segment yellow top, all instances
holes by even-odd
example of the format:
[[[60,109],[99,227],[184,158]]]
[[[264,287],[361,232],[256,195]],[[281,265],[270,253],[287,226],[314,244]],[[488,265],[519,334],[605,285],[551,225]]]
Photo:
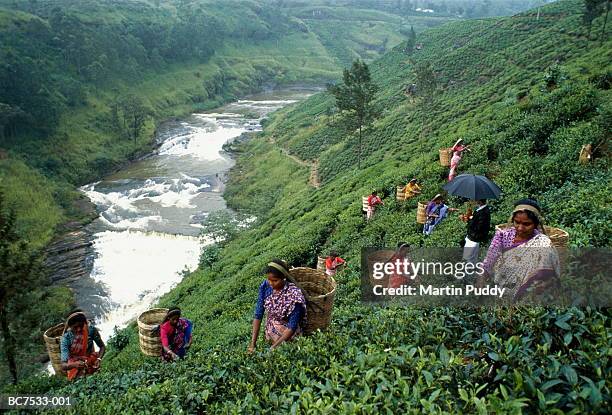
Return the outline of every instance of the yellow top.
[[[416,195],[416,192],[420,192],[421,188],[417,183],[411,184],[413,183],[408,183],[405,188],[404,190],[405,194],[405,199],[407,199]]]

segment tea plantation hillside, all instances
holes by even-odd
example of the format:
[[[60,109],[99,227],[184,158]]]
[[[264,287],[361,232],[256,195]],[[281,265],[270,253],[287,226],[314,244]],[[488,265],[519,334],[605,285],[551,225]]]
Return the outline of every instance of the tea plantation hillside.
[[[610,91],[612,42],[585,39],[580,1],[562,1],[542,8],[538,19],[535,11],[508,18],[452,23],[419,35],[423,48],[408,56],[401,45],[370,66],[379,91],[376,102],[382,114],[365,136],[362,169],[357,169],[357,137],[345,133],[332,109],[334,99],[325,92],[273,116],[262,134],[238,146],[238,158],[226,195],[232,207],[257,215],[258,222],[221,246],[205,248],[201,269],[189,275],[159,303],[164,306],[179,305],[195,325],[194,344],[186,360],[166,365],[140,355],[135,324],[117,334],[101,373],[70,385],[59,379],[33,378],[17,386],[16,391],[72,395],[80,400],[75,413],[480,413],[609,413],[611,380],[610,315],[608,309],[549,308],[475,309],[387,307],[367,306],[360,302],[360,249],[365,246],[394,246],[399,240],[422,246],[457,246],[464,234],[464,224],[453,217],[446,220],[426,239],[415,222],[416,199],[401,207],[394,200],[394,187],[413,175],[424,181],[424,200],[439,192],[448,170],[438,164],[438,151],[461,137],[474,148],[461,162],[460,172],[487,173],[503,188],[503,197],[492,204],[494,224],[506,221],[514,200],[531,195],[540,201],[549,224],[568,230],[571,246],[610,246],[610,185],[608,140],[612,107]],[[346,270],[337,275],[338,287],[331,330],[304,338],[269,353],[261,342],[254,356],[246,356],[252,315],[262,268],[273,257],[284,258],[295,266],[315,266],[316,257],[334,248],[349,262]],[[403,94],[405,86],[415,81],[414,66],[429,62],[439,85],[434,94],[411,100]],[[386,204],[367,225],[361,215],[361,197],[376,188],[384,192]],[[319,160],[320,188],[308,185],[309,169],[287,157],[286,151],[303,160]],[[578,165],[578,152],[583,144],[599,145],[591,164]],[[604,23],[601,17],[594,22],[594,31]]]
[[[74,186],[93,181],[152,149],[155,127],[165,119],[216,106],[228,100],[277,85],[319,85],[336,78],[344,56],[374,59],[401,41],[400,17],[366,7],[332,7],[332,11],[341,10],[345,28],[331,39],[321,40],[337,23],[334,13],[313,25],[297,17],[303,9],[278,9],[269,1],[219,1],[215,0],[150,2],[134,0],[15,2],[11,0],[0,0],[0,104],[0,177],[6,178],[7,199],[17,204],[33,180],[41,181],[54,197],[40,202],[52,205],[52,219],[28,218],[35,207],[18,209],[19,219],[40,245],[46,243],[58,222],[79,217],[73,206]],[[142,110],[145,120],[139,131],[129,131],[121,121],[130,108]],[[415,16],[402,19],[418,31],[446,22],[450,18],[423,18]]]
[[[166,119],[217,106],[222,103],[262,89],[282,85],[320,85],[338,77],[343,56],[374,59],[401,41],[399,17],[363,6],[359,8],[347,6],[330,8],[342,11],[343,31],[324,41],[322,36],[338,24],[335,13],[316,21],[316,27],[297,17],[303,9],[278,9],[269,1],[240,1],[214,0],[149,2],[138,0],[57,0],[22,2],[0,0],[0,186],[8,205],[14,207],[21,236],[30,242],[32,248],[41,249],[55,236],[66,231],[65,222],[73,228],[83,221],[91,220],[91,209],[82,209],[89,203],[74,187],[94,181],[153,149],[156,127]],[[40,292],[42,316],[62,315],[71,308],[73,295],[63,286]],[[37,358],[44,350],[36,333],[21,344],[20,375],[41,368]],[[450,19],[413,16],[403,19],[419,32],[428,26],[442,24]],[[34,314],[13,321],[15,328],[34,327],[34,334],[50,323]],[[145,117],[139,132],[125,127],[130,113]],[[0,346],[0,384],[5,379],[5,360]]]

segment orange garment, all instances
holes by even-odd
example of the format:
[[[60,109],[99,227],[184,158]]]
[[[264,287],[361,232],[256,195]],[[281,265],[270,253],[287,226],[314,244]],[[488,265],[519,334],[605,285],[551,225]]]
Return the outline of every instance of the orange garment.
[[[345,260],[339,257],[331,258],[333,257],[328,257],[325,261],[326,270],[326,274],[332,276],[336,274],[337,270],[337,268],[346,262]]]
[[[99,369],[99,355],[96,351],[88,355],[87,352],[89,327],[85,323],[80,335],[76,335],[71,346],[70,355],[72,356],[68,359],[68,363],[73,363],[85,360],[86,366],[82,368],[73,368],[68,370],[67,373],[68,380],[72,380],[79,376],[93,373]]]

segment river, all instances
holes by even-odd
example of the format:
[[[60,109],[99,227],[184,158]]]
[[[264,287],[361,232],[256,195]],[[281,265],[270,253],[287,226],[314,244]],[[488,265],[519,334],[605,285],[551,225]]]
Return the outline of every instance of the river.
[[[270,91],[245,98],[205,113],[196,113],[182,120],[164,123],[157,131],[159,147],[155,153],[100,181],[83,186],[81,189],[97,207],[100,217],[90,224],[87,229],[93,236],[93,268],[90,276],[82,279],[72,286],[77,298],[77,304],[96,320],[105,340],[112,335],[114,326],[121,328],[170,290],[182,279],[184,270],[192,271],[197,267],[201,245],[207,243],[206,237],[200,235],[201,223],[211,212],[227,208],[223,196],[223,177],[235,162],[222,148],[224,144],[246,132],[261,130],[260,121],[271,112],[309,96],[313,90],[295,88]]]

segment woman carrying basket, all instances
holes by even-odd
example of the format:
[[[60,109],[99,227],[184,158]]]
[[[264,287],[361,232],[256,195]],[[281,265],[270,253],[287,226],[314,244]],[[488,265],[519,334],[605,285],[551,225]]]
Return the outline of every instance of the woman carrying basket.
[[[524,199],[515,203],[510,219],[512,226],[507,229],[497,231],[487,253],[483,266],[485,273],[480,279],[479,284],[481,286],[492,277],[493,281],[500,286],[506,288],[512,301],[519,301],[530,292],[539,295],[545,292],[553,293],[558,283],[559,267],[559,260],[557,252],[548,236],[544,234],[543,223],[540,206],[534,200]]]
[[[458,165],[461,160],[464,151],[471,151],[467,145],[460,144],[464,141],[462,139],[458,139],[457,141],[451,149],[453,153],[450,164],[450,169],[448,179],[449,182],[455,178]]]
[[[160,334],[162,346],[162,359],[166,361],[173,361],[185,357],[187,351],[191,345],[192,341],[192,333],[193,325],[190,320],[181,317],[181,309],[174,307],[169,310],[160,326]]]
[[[77,377],[92,374],[100,369],[100,361],[105,352],[105,345],[101,338],[99,331],[92,323],[87,321],[86,315],[80,309],[76,309],[68,316],[60,343],[62,369],[67,372],[67,376],[70,381]],[[99,352],[94,352],[94,341],[99,348]]]
[[[325,266],[326,270],[325,271],[328,276],[334,276],[340,268],[346,264],[346,261],[340,257],[337,252],[331,251],[329,255],[325,261]]]
[[[367,201],[367,211],[366,220],[368,221],[372,219],[376,210],[379,205],[384,205],[384,203],[380,197],[378,196],[377,191],[374,191],[368,196]]]
[[[266,278],[259,287],[259,293],[254,316],[252,338],[247,352],[252,353],[255,349],[264,312],[268,312],[265,327],[265,337],[271,344],[271,350],[275,349],[284,342],[291,340],[302,332],[306,315],[306,301],[303,293],[296,285],[286,280],[290,277],[288,265],[283,260],[273,259],[267,266],[265,270]]]
[[[416,178],[412,178],[405,187],[404,190],[404,199],[405,201],[417,195],[421,194],[421,185],[420,187]]]

